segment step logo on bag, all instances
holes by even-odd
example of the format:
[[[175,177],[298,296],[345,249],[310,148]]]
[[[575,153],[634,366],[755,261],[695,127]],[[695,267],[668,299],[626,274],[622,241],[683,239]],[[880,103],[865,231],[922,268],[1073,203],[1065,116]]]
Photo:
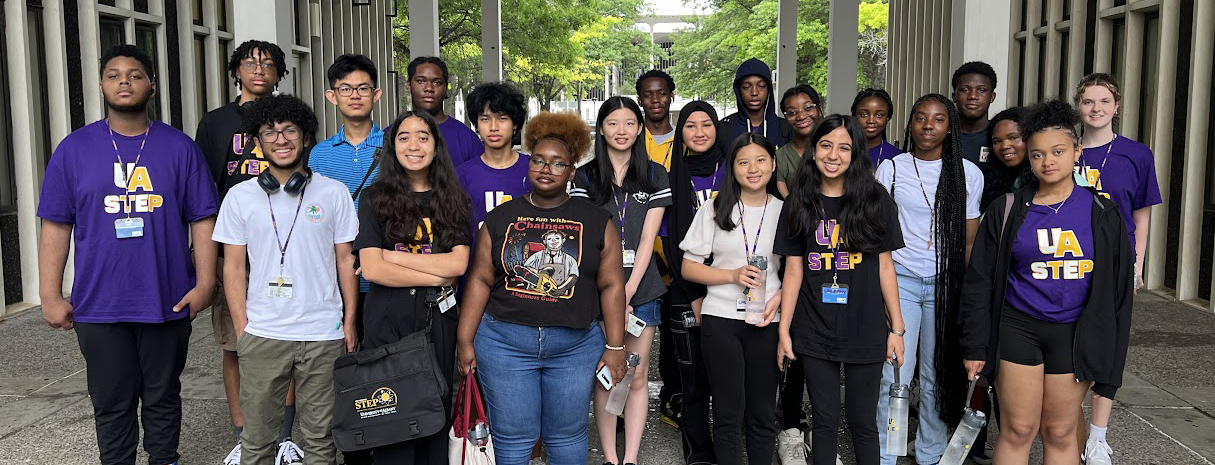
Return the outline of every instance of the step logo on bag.
[[[376,417],[396,413],[397,397],[396,393],[391,389],[387,387],[382,387],[375,390],[369,399],[358,399],[354,402],[355,408],[363,419]]]

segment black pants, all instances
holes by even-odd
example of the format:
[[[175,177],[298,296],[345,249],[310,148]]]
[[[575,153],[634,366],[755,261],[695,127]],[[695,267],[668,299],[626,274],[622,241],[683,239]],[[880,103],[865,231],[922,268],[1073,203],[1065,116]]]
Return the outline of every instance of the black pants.
[[[674,394],[681,393],[681,383],[679,371],[679,364],[676,356],[674,338],[671,327],[677,323],[672,320],[672,309],[668,293],[662,297],[660,310],[662,322],[658,327],[659,339],[658,369],[660,379],[663,384],[659,394],[660,402],[670,402]]]
[[[802,362],[809,387],[812,412],[813,465],[834,465],[837,456],[840,413],[840,366],[844,367],[845,407],[857,465],[871,465],[879,463],[880,454],[876,416],[881,388],[882,362],[863,364],[841,363],[798,354],[798,359]]]
[[[791,363],[785,376],[780,395],[782,419],[782,429],[799,428],[802,412],[802,401],[805,393],[806,379],[804,368],[798,363]]]
[[[177,461],[181,426],[182,409],[180,376],[186,361],[191,325],[188,317],[163,323],[110,323],[104,324],[76,323],[75,328],[81,352],[86,362],[87,386],[93,404],[100,461],[103,465],[134,465],[139,434],[137,419],[142,423],[144,448],[151,464],[167,464]]]
[[[683,313],[692,311],[690,307],[677,305],[672,307],[670,323],[681,381],[682,412],[681,431],[685,463],[690,464],[718,464],[709,425],[710,396],[708,379],[701,354],[701,327],[684,327]]]
[[[702,322],[702,344],[713,397],[714,443],[720,465],[739,465],[743,463],[743,450],[747,451],[747,463],[751,465],[770,465],[773,460],[777,427],[775,421],[775,405],[780,377],[775,355],[779,336],[777,324],[759,327],[737,320],[704,315]]]

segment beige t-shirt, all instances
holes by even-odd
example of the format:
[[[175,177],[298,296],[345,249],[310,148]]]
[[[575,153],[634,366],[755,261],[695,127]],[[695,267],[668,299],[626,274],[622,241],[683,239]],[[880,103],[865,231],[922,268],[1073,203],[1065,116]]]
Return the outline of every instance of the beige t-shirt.
[[[743,228],[739,223],[739,207],[735,206],[731,213],[736,226],[732,231],[722,231],[715,222],[714,202],[707,202],[698,210],[686,235],[680,246],[685,252],[684,258],[703,264],[712,255],[714,268],[734,270],[747,264],[747,256],[743,245],[744,241]],[[747,247],[755,246],[755,254],[768,257],[768,266],[766,272],[766,299],[770,300],[778,295],[781,286],[778,257],[772,251],[783,202],[770,195],[766,211],[764,206],[746,206],[744,217]],[[745,319],[745,312],[736,308],[737,300],[743,296],[744,287],[736,283],[708,286],[702,307],[702,315],[710,315],[723,318],[741,320]],[[779,321],[779,313],[773,321]]]

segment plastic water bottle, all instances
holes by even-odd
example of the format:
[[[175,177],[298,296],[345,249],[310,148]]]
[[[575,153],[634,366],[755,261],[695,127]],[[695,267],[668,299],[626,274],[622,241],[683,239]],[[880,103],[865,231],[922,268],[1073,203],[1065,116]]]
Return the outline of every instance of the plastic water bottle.
[[[638,353],[630,352],[627,356],[627,362],[628,368],[625,375],[621,381],[613,386],[609,393],[607,403],[605,407],[606,412],[613,415],[622,415],[627,397],[638,366],[640,361]]]
[[[748,265],[756,267],[760,270],[760,275],[758,280],[759,286],[753,289],[749,289],[749,297],[746,304],[745,317],[744,321],[749,324],[756,325],[761,324],[764,319],[764,313],[767,301],[766,290],[766,270],[768,266],[767,257],[760,255],[752,255],[748,261]]]
[[[908,423],[910,395],[910,390],[908,385],[900,383],[900,369],[897,363],[897,359],[894,359],[894,381],[889,388],[889,417],[887,429],[886,453],[895,456],[907,456]]]
[[[973,410],[967,407],[960,423],[950,440],[939,464],[944,465],[962,465],[986,421],[986,416],[983,412]],[[977,376],[971,381],[968,394],[965,399],[969,402],[979,376]]]

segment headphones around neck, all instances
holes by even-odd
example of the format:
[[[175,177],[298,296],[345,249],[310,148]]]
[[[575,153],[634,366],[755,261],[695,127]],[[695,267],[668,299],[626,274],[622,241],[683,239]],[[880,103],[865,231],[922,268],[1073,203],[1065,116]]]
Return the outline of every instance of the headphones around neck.
[[[283,191],[292,196],[299,195],[310,181],[312,176],[312,172],[310,168],[305,168],[305,172],[296,172],[291,175],[285,185],[281,186]],[[257,181],[260,187],[268,194],[276,192],[281,187],[279,182],[267,169],[258,176]]]

